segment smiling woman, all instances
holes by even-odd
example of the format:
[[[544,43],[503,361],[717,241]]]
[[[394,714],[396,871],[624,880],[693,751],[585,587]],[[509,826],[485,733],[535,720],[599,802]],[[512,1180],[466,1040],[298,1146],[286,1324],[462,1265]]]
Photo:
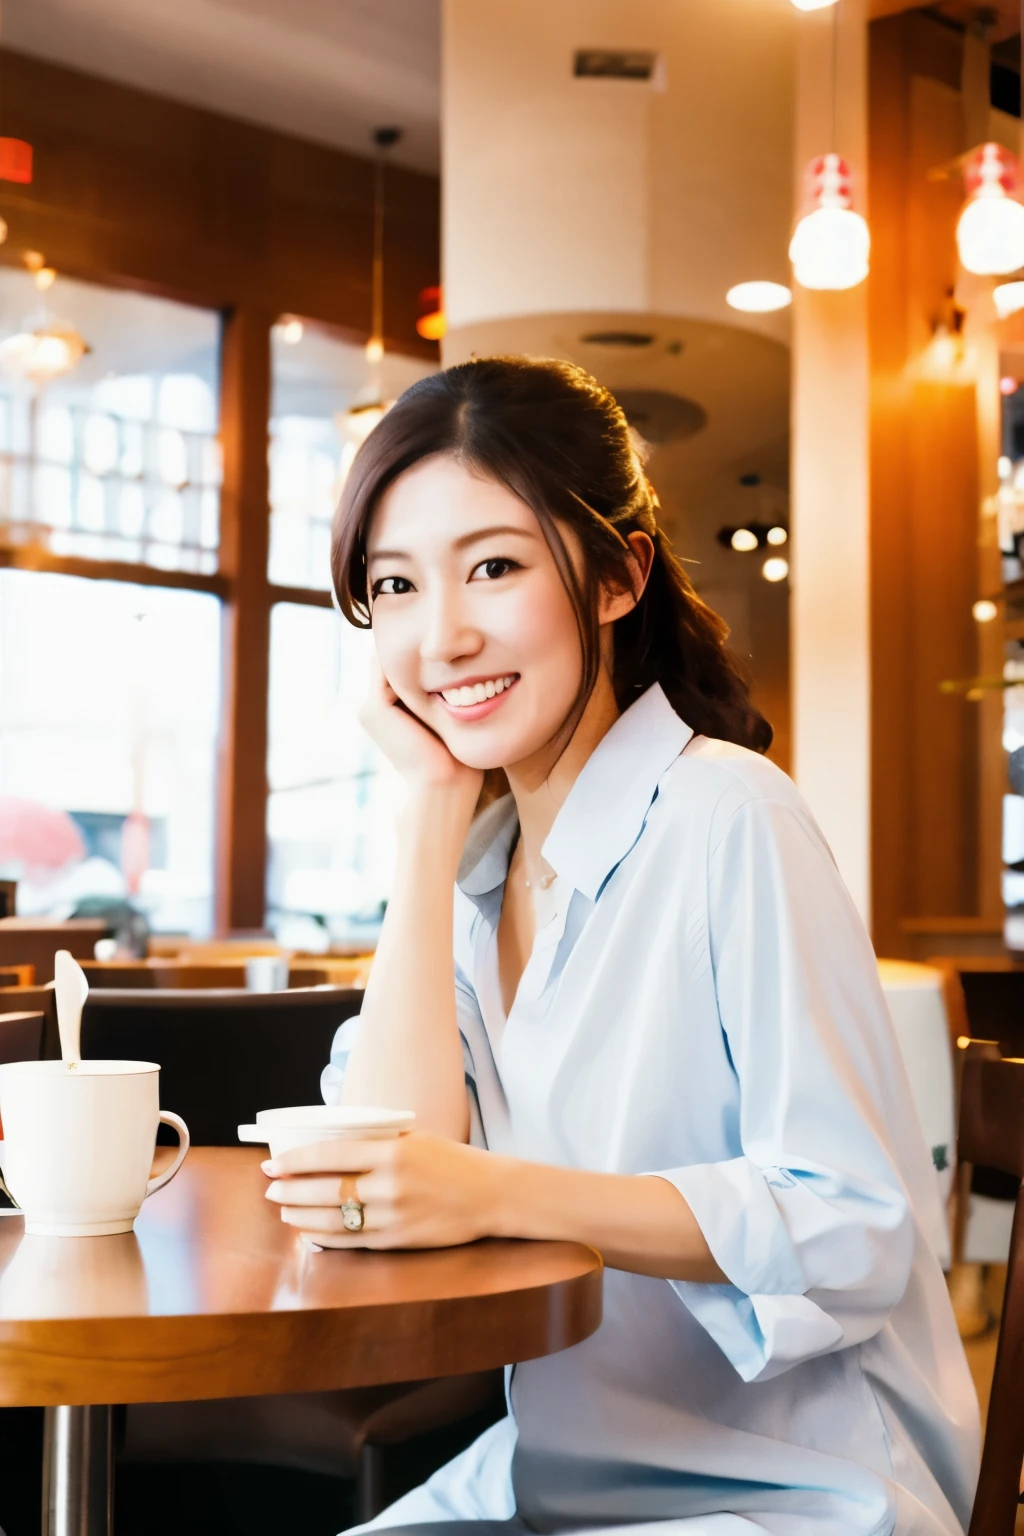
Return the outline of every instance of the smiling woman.
[[[360,1018],[339,1030],[323,1085],[328,1102],[414,1109],[418,1129],[391,1142],[321,1143],[281,1154],[265,1166],[283,1218],[324,1247],[431,1247],[491,1236],[574,1239],[600,1249],[607,1267],[603,1326],[592,1339],[549,1359],[515,1364],[508,1418],[374,1523],[387,1528],[449,1520],[512,1521],[529,1531],[672,1521],[689,1535],[960,1536],[969,1507],[977,1454],[977,1411],[939,1265],[926,1240],[937,1190],[887,1016],[870,943],[810,813],[789,779],[755,750],[771,738],[725,645],[726,627],[695,595],[657,523],[656,503],[615,400],[579,368],[507,357],[465,364],[413,386],[358,453],[335,522],[332,569],[342,610],[372,628],[379,670],[362,720],[407,784],[393,891]],[[501,774],[507,792],[480,808],[485,775]]]

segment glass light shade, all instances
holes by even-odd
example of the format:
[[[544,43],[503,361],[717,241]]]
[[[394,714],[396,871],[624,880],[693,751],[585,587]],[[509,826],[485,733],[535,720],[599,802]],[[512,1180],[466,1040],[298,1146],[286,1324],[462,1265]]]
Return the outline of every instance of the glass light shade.
[[[1004,319],[1024,308],[1024,281],[1016,280],[998,285],[993,289],[993,299],[1000,319]]]
[[[770,527],[767,533],[767,543],[771,546],[782,546],[788,541],[788,530],[780,525]]]
[[[979,275],[999,275],[1011,272],[1024,265],[1024,206],[1000,189],[980,191],[964,205],[957,226],[957,244],[961,262],[966,270]]]
[[[869,270],[870,234],[865,220],[850,207],[817,207],[801,219],[794,233],[789,250],[796,280],[804,287],[817,290],[845,290],[856,286],[866,278]]]
[[[762,575],[768,581],[774,583],[782,581],[788,576],[789,570],[788,560],[779,556],[772,556],[765,561],[762,568]]]
[[[25,330],[0,340],[0,371],[14,377],[38,383],[45,383],[71,371],[85,354],[88,349],[82,338],[72,326],[50,325],[31,331]]]
[[[769,281],[755,280],[734,285],[726,292],[726,302],[733,308],[742,312],[757,313],[769,313],[788,307],[792,302],[792,294],[789,288],[781,284]]]
[[[997,605],[991,599],[980,599],[973,604],[972,615],[976,622],[981,623],[990,622],[996,618],[998,613]]]
[[[745,528],[738,528],[733,533],[730,541],[732,549],[742,553],[751,552],[758,547],[758,537],[752,530]]]

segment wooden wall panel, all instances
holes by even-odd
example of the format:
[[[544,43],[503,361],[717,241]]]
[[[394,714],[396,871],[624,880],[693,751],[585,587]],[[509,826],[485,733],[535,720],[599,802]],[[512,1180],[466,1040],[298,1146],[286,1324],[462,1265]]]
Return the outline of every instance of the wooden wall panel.
[[[24,248],[44,250],[47,260],[67,274],[149,289],[218,308],[241,305],[276,313],[295,312],[363,338],[370,332],[373,162],[5,50],[0,55],[0,91],[4,133],[28,139],[35,147],[35,180],[28,188],[0,183],[0,208],[11,229],[0,260],[19,261]],[[390,166],[387,175],[385,331],[390,344],[403,351],[434,358],[437,346],[422,341],[415,332],[417,294],[440,279],[438,178]]]
[[[959,35],[917,14],[874,22],[870,29],[869,126],[870,219],[873,245],[869,297],[871,360],[872,804],[872,893],[874,938],[879,954],[908,954],[910,941],[902,925],[907,918],[967,916],[977,911],[978,756],[976,711],[965,700],[940,693],[943,678],[973,676],[978,651],[970,607],[978,592],[979,490],[975,398],[972,384],[928,376],[927,347],[936,323],[945,315],[957,276],[955,226],[962,195],[958,180],[929,181],[926,172],[958,155],[964,146],[959,92]]]

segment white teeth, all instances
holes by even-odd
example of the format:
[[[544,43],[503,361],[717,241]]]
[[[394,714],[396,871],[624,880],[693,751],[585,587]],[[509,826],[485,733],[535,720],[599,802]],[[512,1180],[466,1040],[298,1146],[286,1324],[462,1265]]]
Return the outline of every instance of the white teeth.
[[[505,691],[516,679],[516,674],[511,674],[501,678],[490,679],[483,682],[451,689],[441,690],[441,694],[447,704],[458,707],[466,707],[481,703]]]

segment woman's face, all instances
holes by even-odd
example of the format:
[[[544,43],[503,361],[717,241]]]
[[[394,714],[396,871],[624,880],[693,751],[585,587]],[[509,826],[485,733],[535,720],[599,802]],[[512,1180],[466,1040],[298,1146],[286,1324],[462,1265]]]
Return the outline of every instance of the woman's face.
[[[367,548],[372,627],[382,671],[403,703],[438,734],[459,761],[476,768],[512,767],[551,744],[575,704],[582,676],[582,652],[574,609],[535,514],[505,486],[475,474],[448,455],[424,459],[400,476],[384,494],[372,521]]]

